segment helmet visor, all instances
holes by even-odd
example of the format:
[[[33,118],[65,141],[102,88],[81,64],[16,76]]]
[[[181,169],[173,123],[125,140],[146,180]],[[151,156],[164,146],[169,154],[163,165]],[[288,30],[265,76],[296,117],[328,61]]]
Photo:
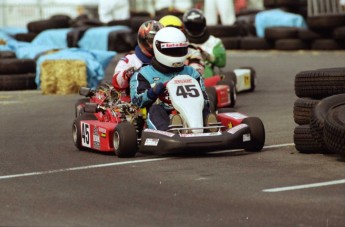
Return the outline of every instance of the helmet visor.
[[[186,25],[186,29],[189,34],[193,36],[198,36],[203,34],[205,30],[205,25],[201,23],[187,23]]]
[[[189,43],[187,42],[164,42],[156,41],[155,45],[159,52],[167,56],[175,57],[179,57],[186,56],[188,52],[188,47]]]

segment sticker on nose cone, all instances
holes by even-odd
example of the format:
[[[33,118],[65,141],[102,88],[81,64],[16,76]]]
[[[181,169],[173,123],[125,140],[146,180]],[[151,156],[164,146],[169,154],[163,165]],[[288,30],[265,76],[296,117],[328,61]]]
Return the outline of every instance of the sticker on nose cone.
[[[252,140],[251,139],[250,134],[243,134],[243,142],[247,142]]]
[[[147,138],[145,141],[144,145],[147,146],[157,146],[159,141],[159,139],[153,138]]]

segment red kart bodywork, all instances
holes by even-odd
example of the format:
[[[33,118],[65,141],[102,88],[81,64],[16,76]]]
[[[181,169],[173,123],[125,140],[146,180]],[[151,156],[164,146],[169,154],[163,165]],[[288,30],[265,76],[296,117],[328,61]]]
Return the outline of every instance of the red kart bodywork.
[[[116,116],[111,116],[110,110],[106,110],[110,112],[104,114],[100,112],[94,114],[97,118],[97,120],[80,120],[80,126],[82,130],[81,137],[82,135],[82,146],[84,147],[103,152],[114,152],[113,137],[115,127],[122,121]],[[225,131],[236,126],[240,125],[247,116],[243,114],[236,112],[230,112],[228,113],[221,113],[217,114],[217,118],[220,123],[225,127],[221,131]]]
[[[205,87],[214,87],[216,91],[217,95],[217,108],[222,108],[232,106],[230,94],[231,91],[229,86],[225,85],[218,85],[217,83],[222,80],[221,77],[222,76],[217,75],[207,78],[205,78],[204,81]]]
[[[218,113],[217,116],[218,121],[222,123],[221,124],[227,128],[231,128],[236,126],[242,123],[243,119],[247,118],[248,116],[245,115],[238,112],[230,112],[228,113]]]
[[[84,121],[80,121],[80,126],[82,130],[82,135],[81,144],[83,147],[104,152],[114,152],[114,148],[112,142],[113,133],[115,128],[117,124],[112,122],[101,122],[97,120],[86,120]]]

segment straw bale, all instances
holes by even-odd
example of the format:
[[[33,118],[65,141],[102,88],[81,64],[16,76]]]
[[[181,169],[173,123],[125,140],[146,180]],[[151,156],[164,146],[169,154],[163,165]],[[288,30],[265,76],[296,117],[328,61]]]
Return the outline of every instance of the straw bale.
[[[82,86],[87,86],[87,74],[86,65],[84,61],[78,60],[47,60],[41,63],[41,89],[43,94],[56,94],[63,95],[77,93]]]

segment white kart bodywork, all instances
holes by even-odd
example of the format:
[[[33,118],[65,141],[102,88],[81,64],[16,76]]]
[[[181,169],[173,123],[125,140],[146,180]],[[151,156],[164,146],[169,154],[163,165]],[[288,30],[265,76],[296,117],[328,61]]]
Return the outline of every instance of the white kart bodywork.
[[[236,87],[236,91],[239,92],[249,90],[251,89],[251,71],[248,69],[234,69],[233,72],[235,73],[237,80]]]
[[[203,133],[203,118],[202,114],[204,106],[204,99],[202,91],[199,84],[197,80],[188,75],[178,75],[169,82],[166,87],[169,93],[169,97],[174,108],[179,112],[182,119],[185,124],[185,127],[192,128],[193,133]]]

